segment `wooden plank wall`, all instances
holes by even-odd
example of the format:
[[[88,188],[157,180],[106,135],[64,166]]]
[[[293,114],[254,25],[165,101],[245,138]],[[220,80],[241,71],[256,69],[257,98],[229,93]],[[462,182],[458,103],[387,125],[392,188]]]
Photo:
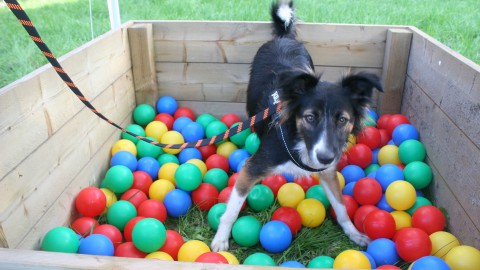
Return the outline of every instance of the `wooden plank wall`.
[[[480,93],[480,67],[412,26],[413,35],[402,107],[402,112],[408,116],[420,132],[422,141],[426,147],[429,163],[433,169],[434,175],[434,182],[431,186],[431,190],[435,204],[446,210],[449,216],[448,225],[451,232],[459,238],[463,244],[472,245],[480,249]]]
[[[50,66],[46,65],[23,78],[5,87],[0,90],[0,148],[3,152],[0,156],[0,247],[35,249],[46,232],[54,226],[67,225],[72,216],[74,199],[79,190],[89,185],[98,185],[108,163],[109,153],[108,149],[119,136],[119,131],[101,120],[86,108],[65,85]],[[103,113],[114,121],[125,124],[130,123],[130,116],[135,104],[129,45],[125,27],[117,31],[110,32],[78,48],[60,59],[61,64],[88,99]]]

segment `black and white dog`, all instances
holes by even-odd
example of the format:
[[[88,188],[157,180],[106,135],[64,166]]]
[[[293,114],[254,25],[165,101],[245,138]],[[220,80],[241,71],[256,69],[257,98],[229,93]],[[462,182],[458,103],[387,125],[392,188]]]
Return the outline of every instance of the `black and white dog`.
[[[339,83],[324,82],[315,74],[312,59],[302,43],[296,40],[295,19],[291,1],[280,1],[272,6],[271,13],[273,22],[274,38],[259,49],[253,61],[247,93],[247,112],[251,116],[265,109],[269,104],[281,102],[282,106],[280,113],[256,125],[255,130],[262,141],[258,150],[246,163],[240,172],[217,231],[211,245],[213,251],[228,250],[231,229],[248,194],[252,187],[268,175],[286,172],[301,176],[318,173],[321,179],[321,183],[336,214],[337,221],[351,240],[361,246],[367,245],[370,239],[356,229],[347,215],[337,177],[337,166],[349,134],[358,132],[361,128],[362,118],[368,109],[374,88],[383,91],[379,79],[373,74],[361,73],[343,78]]]

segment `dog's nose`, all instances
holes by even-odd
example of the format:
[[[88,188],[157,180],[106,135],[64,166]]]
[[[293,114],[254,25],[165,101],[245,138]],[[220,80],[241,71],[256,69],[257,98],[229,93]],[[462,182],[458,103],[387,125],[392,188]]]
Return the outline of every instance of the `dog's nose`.
[[[321,153],[317,153],[317,160],[321,163],[326,165],[332,163],[334,159],[334,157],[333,153],[327,153],[323,152]]]

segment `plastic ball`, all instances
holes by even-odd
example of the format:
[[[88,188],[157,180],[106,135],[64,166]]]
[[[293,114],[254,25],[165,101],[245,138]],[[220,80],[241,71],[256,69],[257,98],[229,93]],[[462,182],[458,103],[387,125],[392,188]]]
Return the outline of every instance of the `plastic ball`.
[[[356,136],[353,134],[349,134],[347,142],[346,149],[344,150],[348,151],[352,146],[356,144]]]
[[[322,186],[320,185],[314,185],[307,190],[305,198],[313,198],[319,200],[323,204],[325,208],[329,208],[330,206],[330,202]]]
[[[215,136],[219,135],[228,130],[228,127],[222,122],[218,120],[215,120],[208,124],[205,129],[205,134],[206,138],[211,138]]]
[[[255,133],[251,133],[246,139],[244,148],[252,155],[256,153],[260,145],[260,140],[257,134]]]
[[[139,125],[135,124],[132,124],[124,128],[128,131],[134,134],[144,137],[146,136],[146,132],[145,132],[144,128]],[[122,139],[126,139],[129,140],[135,144],[136,144],[139,139],[125,132],[122,132],[121,137]]]
[[[148,199],[147,195],[142,191],[137,189],[130,189],[121,195],[120,200],[125,200],[131,202],[138,210],[138,208],[140,204]]]
[[[348,183],[344,188],[343,187],[342,194],[352,196],[353,198],[353,192],[356,182],[352,182]]]
[[[110,239],[113,244],[115,249],[119,244],[121,244],[123,240],[123,238],[122,233],[115,226],[108,224],[102,224],[95,228],[92,233],[95,234],[100,234],[104,235]]]
[[[432,244],[429,237],[423,230],[416,228],[403,228],[396,233],[394,240],[396,245],[396,249],[399,256],[404,260],[408,262],[412,262],[422,257],[430,255],[432,248]]]
[[[274,197],[277,197],[278,189],[279,191],[280,187],[287,183],[286,179],[280,174],[274,174],[268,176],[261,181],[261,184],[268,186],[272,191],[274,195]]]
[[[134,226],[141,220],[147,217],[140,216],[136,216],[128,221],[124,228],[123,233],[124,237],[127,242],[131,242],[132,240],[132,234]]]
[[[186,142],[194,142],[203,139],[205,135],[205,132],[203,128],[199,123],[195,122],[191,122],[191,123],[186,124],[181,131],[180,131]]]
[[[265,210],[271,206],[273,205],[274,199],[274,195],[271,189],[268,187],[262,184],[256,184],[250,191],[247,197],[247,202],[251,209],[252,209],[256,212],[259,212]]]
[[[145,126],[149,123],[154,120],[156,113],[155,114],[155,109],[151,106],[147,104],[140,104],[134,109],[133,114],[133,119],[135,123],[141,126]]]
[[[375,210],[378,210],[378,207],[371,205],[363,205],[358,208],[354,215],[353,222],[358,231],[364,233],[363,225],[364,223],[365,217],[371,212]]]
[[[416,189],[422,189],[427,187],[431,183],[433,176],[431,168],[425,163],[420,161],[413,161],[406,166],[404,170],[405,180],[412,184]]]
[[[365,251],[361,251],[363,255],[364,254],[366,256],[369,261],[372,268],[373,269],[377,267],[377,265],[374,259],[370,254]]]
[[[295,175],[290,173],[283,172],[281,173],[287,181],[287,183],[295,182],[294,181],[295,179]]]
[[[396,228],[397,231],[403,228],[411,227],[412,222],[411,221],[411,217],[407,212],[403,211],[392,211],[391,214],[395,220]]]
[[[298,204],[297,208],[296,208],[301,217],[301,221],[303,226],[311,228],[315,228],[322,224],[324,220],[326,215],[326,211],[324,205],[319,201],[315,199],[311,198],[312,199],[305,199]]]
[[[166,261],[174,261],[173,257],[167,253],[165,252],[160,251],[157,251],[150,253],[144,257],[146,258],[144,259],[156,259]]]
[[[46,233],[42,241],[41,246],[41,250],[46,251],[58,252],[71,253],[77,253],[79,246],[79,238],[77,234],[71,229],[66,227],[55,227]]]
[[[295,183],[285,183],[278,191],[277,198],[280,205],[282,206],[286,206],[294,208],[296,208],[299,203],[305,198],[305,193],[302,187],[299,185]]]
[[[152,218],[146,218],[137,222],[133,229],[132,234],[132,240],[136,247],[138,249],[144,252],[149,253],[156,251],[161,248],[164,243],[166,239],[166,231],[165,227],[162,222],[156,219]]]
[[[96,255],[105,256],[114,256],[114,246],[111,240],[106,236],[102,234],[92,234],[81,240],[79,245],[78,252],[80,254]]]
[[[167,211],[165,205],[161,202],[156,200],[150,199],[141,203],[137,211],[138,215],[141,216],[145,217],[154,218],[162,222],[165,222],[167,217]]]
[[[214,205],[218,202],[218,197],[219,193],[217,189],[214,185],[207,183],[202,183],[198,188],[193,191],[191,195],[193,203],[197,206],[200,210],[207,211]]]
[[[223,264],[228,264],[228,262],[226,258],[222,255],[216,252],[206,252],[199,256],[195,261],[196,262],[208,263]]]
[[[170,181],[162,179],[161,179],[152,183],[149,189],[149,198],[162,202],[167,193],[174,189],[175,189],[175,187]]]
[[[386,191],[387,187],[392,183],[395,181],[400,180],[404,180],[404,175],[402,169],[401,170],[398,166],[391,164],[387,164],[382,166],[377,170],[375,178],[380,184],[382,187],[382,191]]]
[[[388,186],[385,193],[387,201],[390,206],[396,210],[406,210],[412,207],[415,202],[416,196],[416,192],[414,186],[408,182],[403,180],[395,181]]]
[[[362,144],[367,146],[372,150],[376,148],[380,147],[380,133],[378,129],[374,127],[370,126],[366,126],[361,130],[357,136],[357,142],[358,144]]]
[[[129,168],[125,166],[121,165],[117,165],[110,168],[105,175],[105,179],[107,188],[117,193],[122,193],[131,188],[133,181],[133,175]]]
[[[396,211],[388,204],[385,194],[383,194],[381,199],[380,200],[376,205],[379,209],[384,210],[388,212]]]
[[[399,145],[398,154],[400,159],[403,164],[407,165],[412,162],[415,161],[422,161],[425,159],[426,155],[426,151],[424,145],[420,141],[416,140],[406,140]]]
[[[113,203],[117,201],[117,197],[116,197],[115,193],[110,190],[106,188],[100,188],[100,189],[104,194],[106,198],[106,206],[102,213],[100,214],[106,214],[108,210]]]
[[[423,230],[429,235],[433,233],[438,231],[442,231],[445,227],[446,223],[446,219],[442,212],[437,207],[428,205],[420,207],[413,213],[412,218],[412,226]]]
[[[377,127],[380,129],[385,129],[387,125],[388,119],[393,115],[391,114],[384,114],[380,116],[379,117],[377,120]]]
[[[174,120],[173,116],[167,113],[160,113],[155,116],[154,121],[159,121],[165,124],[168,130],[172,130],[173,126]]]
[[[167,194],[164,199],[164,204],[167,210],[168,215],[172,217],[179,217],[185,215],[188,211],[189,210],[192,203],[191,196],[190,198],[189,194],[182,190],[178,189],[174,189],[168,193]]]
[[[198,240],[190,240],[186,242],[180,247],[178,254],[178,261],[189,262],[194,262],[199,256],[203,254],[211,251],[209,247],[203,242]]]
[[[205,162],[211,155],[217,154],[216,153],[217,146],[213,144],[211,145],[209,145],[198,147],[198,149],[201,153],[202,154],[202,158]],[[227,160],[227,164],[228,166],[228,162]]]
[[[182,144],[185,142],[183,137],[182,137],[181,133],[178,132],[173,130],[169,130],[171,131],[167,131],[162,137],[160,141],[160,143],[165,144]],[[163,151],[167,153],[173,154],[177,154],[181,151],[180,149],[164,148],[163,147]]]
[[[373,157],[372,151],[370,147],[366,145],[362,144],[356,144],[351,147],[347,152],[348,160],[350,164],[356,165],[363,169],[367,167],[371,164]]]
[[[156,103],[156,109],[158,113],[166,113],[170,115],[174,115],[174,114],[178,108],[178,106],[177,102],[174,97],[168,96],[164,96],[160,98],[159,98],[157,102]]]
[[[168,131],[168,127],[163,122],[159,121],[151,121],[145,128],[145,135],[154,139],[158,142],[164,134]]]
[[[341,170],[341,174],[343,175],[346,185],[347,184],[351,182],[355,182],[359,180],[360,179],[365,177],[365,174],[362,168],[356,165],[347,165]]]
[[[294,183],[296,183],[300,185],[303,189],[306,193],[307,192],[309,188],[315,185],[317,185],[319,184],[319,180],[311,175],[307,175],[309,176],[304,176],[296,178],[294,181]]]
[[[423,206],[428,205],[432,205],[432,203],[427,199],[423,197],[417,196],[417,197],[414,204],[411,208],[406,211],[409,215],[413,216],[413,215],[417,209]]]
[[[362,252],[355,250],[346,250],[342,252],[335,258],[333,268],[344,269],[371,269],[371,267],[370,263],[368,259]]]
[[[452,234],[448,232],[442,231],[438,231],[429,235],[429,237],[432,243],[432,248],[431,255],[441,258],[445,258],[443,257],[453,248],[460,245],[460,243],[456,237]]]
[[[394,218],[392,216],[389,212],[382,210],[375,210],[366,215],[364,222],[364,232],[373,240],[381,238],[386,238],[391,239],[394,235],[396,231],[396,227]]]
[[[333,268],[334,260],[332,257],[322,255],[314,258],[308,263],[307,268]]]
[[[252,133],[250,128],[248,128],[230,137],[230,141],[234,143],[236,145],[240,147],[243,147],[245,144],[246,140],[251,133]],[[237,129],[240,123],[236,123],[232,125],[232,128],[237,127]]]
[[[147,254],[141,251],[136,248],[133,242],[127,242],[120,244],[115,250],[115,251],[114,255],[118,257],[138,258],[144,258]]]
[[[250,255],[244,260],[243,265],[247,265],[264,266],[276,266],[275,262],[273,259],[273,258],[266,254],[264,253],[258,252]]]
[[[260,232],[262,226],[260,222],[256,218],[252,216],[243,216],[238,218],[233,225],[232,230],[232,237],[237,244],[243,247],[251,247],[255,245],[259,242]]]
[[[347,211],[347,214],[350,220],[352,220],[354,219],[354,215],[358,208],[359,207],[358,204],[352,196],[346,195],[342,195],[343,201]],[[335,211],[332,206],[331,208],[331,212],[332,218],[336,220],[336,216]]]
[[[400,259],[397,253],[395,244],[392,240],[384,238],[380,238],[372,241],[368,246],[366,252],[372,256],[377,266],[392,264],[395,264]]]
[[[193,111],[190,108],[186,107],[180,107],[179,109],[178,107],[173,116],[175,120],[181,117],[187,117],[192,120],[194,121],[195,119],[195,115]]]
[[[226,187],[227,187],[228,181],[228,175],[226,172],[219,168],[213,168],[209,170],[208,170],[205,175],[203,180],[206,184],[207,183],[214,185],[217,189],[219,193],[220,192]]]
[[[199,168],[193,164],[187,163],[183,163],[185,164],[180,165],[176,171],[174,175],[175,181],[177,188],[181,189],[185,191],[192,191],[198,188],[202,182],[202,174]]]
[[[237,149],[232,152],[228,158],[228,160],[230,168],[234,169],[234,171],[238,171],[236,169],[241,161],[250,157],[250,154],[244,149]]]
[[[175,185],[176,184],[175,175],[176,171],[179,167],[179,164],[174,163],[172,162],[168,162],[170,163],[166,163],[159,168],[158,173],[158,179],[162,179],[170,181],[171,183]]]
[[[364,171],[368,178],[369,177],[371,177],[368,175],[371,175],[373,173],[375,175],[377,170],[380,168],[380,165],[376,164],[372,164],[368,166],[368,167],[364,169]],[[375,178],[373,177],[372,177],[371,178]]]
[[[451,270],[451,269],[447,263],[441,259],[437,257],[433,256],[426,256],[416,260],[411,269],[414,270],[432,269],[441,270]]]
[[[100,215],[104,210],[107,205],[107,200],[105,195],[99,188],[93,187],[87,187],[82,189],[79,193],[75,199],[75,204],[76,208],[83,216],[92,217]]]
[[[392,135],[395,128],[400,125],[403,124],[410,124],[410,122],[406,116],[399,114],[394,114],[389,117],[387,122],[385,128],[390,135]]]
[[[409,124],[402,124],[397,126],[394,130],[392,134],[392,138],[395,144],[395,145],[399,146],[402,143],[407,140],[418,140],[419,138],[419,134],[417,130],[413,125]]]
[[[376,180],[371,178],[366,177],[357,181],[353,190],[353,197],[359,204],[364,205],[375,205],[381,199],[382,195],[382,188],[380,184]]]
[[[225,213],[226,209],[226,204],[224,203],[218,203],[211,207],[208,213],[207,218],[208,223],[213,230],[215,231],[217,230],[220,223],[220,219],[223,214]]]
[[[173,130],[181,133],[181,132],[185,126],[186,127],[188,124],[193,123],[194,123],[193,120],[187,117],[180,117],[176,119],[175,120],[173,124]]]
[[[295,268],[305,268],[305,266],[299,262],[297,261],[286,261],[284,262],[279,265],[280,267]]]
[[[200,114],[195,121],[201,125],[202,125],[203,129],[206,130],[206,128],[210,123],[214,121],[218,121],[218,119],[212,115],[210,114]]]
[[[127,151],[131,153],[136,156],[137,155],[137,151],[135,143],[127,139],[122,139],[116,142],[115,142],[111,149],[111,154],[112,156],[116,154],[117,152],[122,151]]]
[[[107,213],[107,220],[109,224],[113,225],[122,231],[129,220],[137,216],[137,211],[134,205],[127,201],[120,200],[112,204],[109,209]]]
[[[231,253],[226,251],[219,251],[221,252],[217,252],[222,255],[227,259],[228,263],[228,264],[233,265],[239,265],[239,262],[237,258]]]
[[[447,254],[444,259],[446,263],[450,266],[452,270],[472,270],[477,269],[480,264],[480,251],[474,247],[465,245],[461,245],[453,248]]]
[[[398,155],[398,147],[395,145],[384,145],[380,150],[378,154],[378,161],[380,165],[390,164],[394,164],[397,165],[401,164],[401,161]]]
[[[290,244],[292,239],[292,235],[288,226],[284,223],[280,221],[273,220],[268,222],[261,228],[260,235],[260,243],[264,249],[271,253],[278,253],[282,252],[288,248]]]
[[[128,167],[132,172],[136,170],[137,166],[137,157],[130,152],[128,151],[119,151],[113,155],[110,161],[110,166],[112,167],[118,165],[122,165]]]
[[[376,268],[377,270],[381,269],[390,270],[402,270],[402,269],[396,266],[392,265],[384,265],[380,266]]]
[[[289,228],[291,232],[292,235],[294,235],[301,229],[302,223],[302,219],[299,213],[296,209],[289,207],[279,207],[272,215],[271,220],[275,220],[284,222]]]
[[[229,168],[229,163],[227,158],[221,155],[217,154],[214,154],[207,158],[207,159],[205,163],[207,167],[208,171],[209,170],[213,168],[219,168],[226,172],[228,172],[230,167]]]
[[[237,115],[232,113],[230,113],[223,115],[220,119],[220,121],[224,123],[226,126],[230,128],[232,125],[238,122],[241,122],[241,118]]]
[[[155,159],[158,158],[159,155],[163,153],[163,149],[158,146],[152,144],[143,140],[139,140],[136,145],[137,149],[137,157],[140,158],[147,157],[151,157]],[[157,142],[157,140],[151,137],[147,137],[145,138],[151,141],[156,142]]]
[[[159,250],[168,254],[175,260],[177,260],[180,247],[184,244],[184,240],[182,236],[177,232],[172,230],[166,230],[166,239],[164,244]]]

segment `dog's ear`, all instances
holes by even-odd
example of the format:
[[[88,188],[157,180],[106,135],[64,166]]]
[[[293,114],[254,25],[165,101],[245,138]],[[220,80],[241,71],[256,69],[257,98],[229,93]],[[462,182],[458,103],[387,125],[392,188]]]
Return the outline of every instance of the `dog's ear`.
[[[306,94],[309,90],[314,88],[318,84],[319,78],[310,70],[305,70],[296,69],[292,70],[285,71],[279,74],[279,86],[283,89],[282,94],[282,99],[286,101],[290,101],[294,99],[299,96]]]
[[[373,93],[373,88],[375,88],[382,92],[383,90],[380,80],[376,75],[369,73],[357,73],[359,74],[349,76],[344,78],[341,83],[342,87],[349,93],[350,98],[354,104],[364,109],[368,108],[371,102],[371,98]]]

